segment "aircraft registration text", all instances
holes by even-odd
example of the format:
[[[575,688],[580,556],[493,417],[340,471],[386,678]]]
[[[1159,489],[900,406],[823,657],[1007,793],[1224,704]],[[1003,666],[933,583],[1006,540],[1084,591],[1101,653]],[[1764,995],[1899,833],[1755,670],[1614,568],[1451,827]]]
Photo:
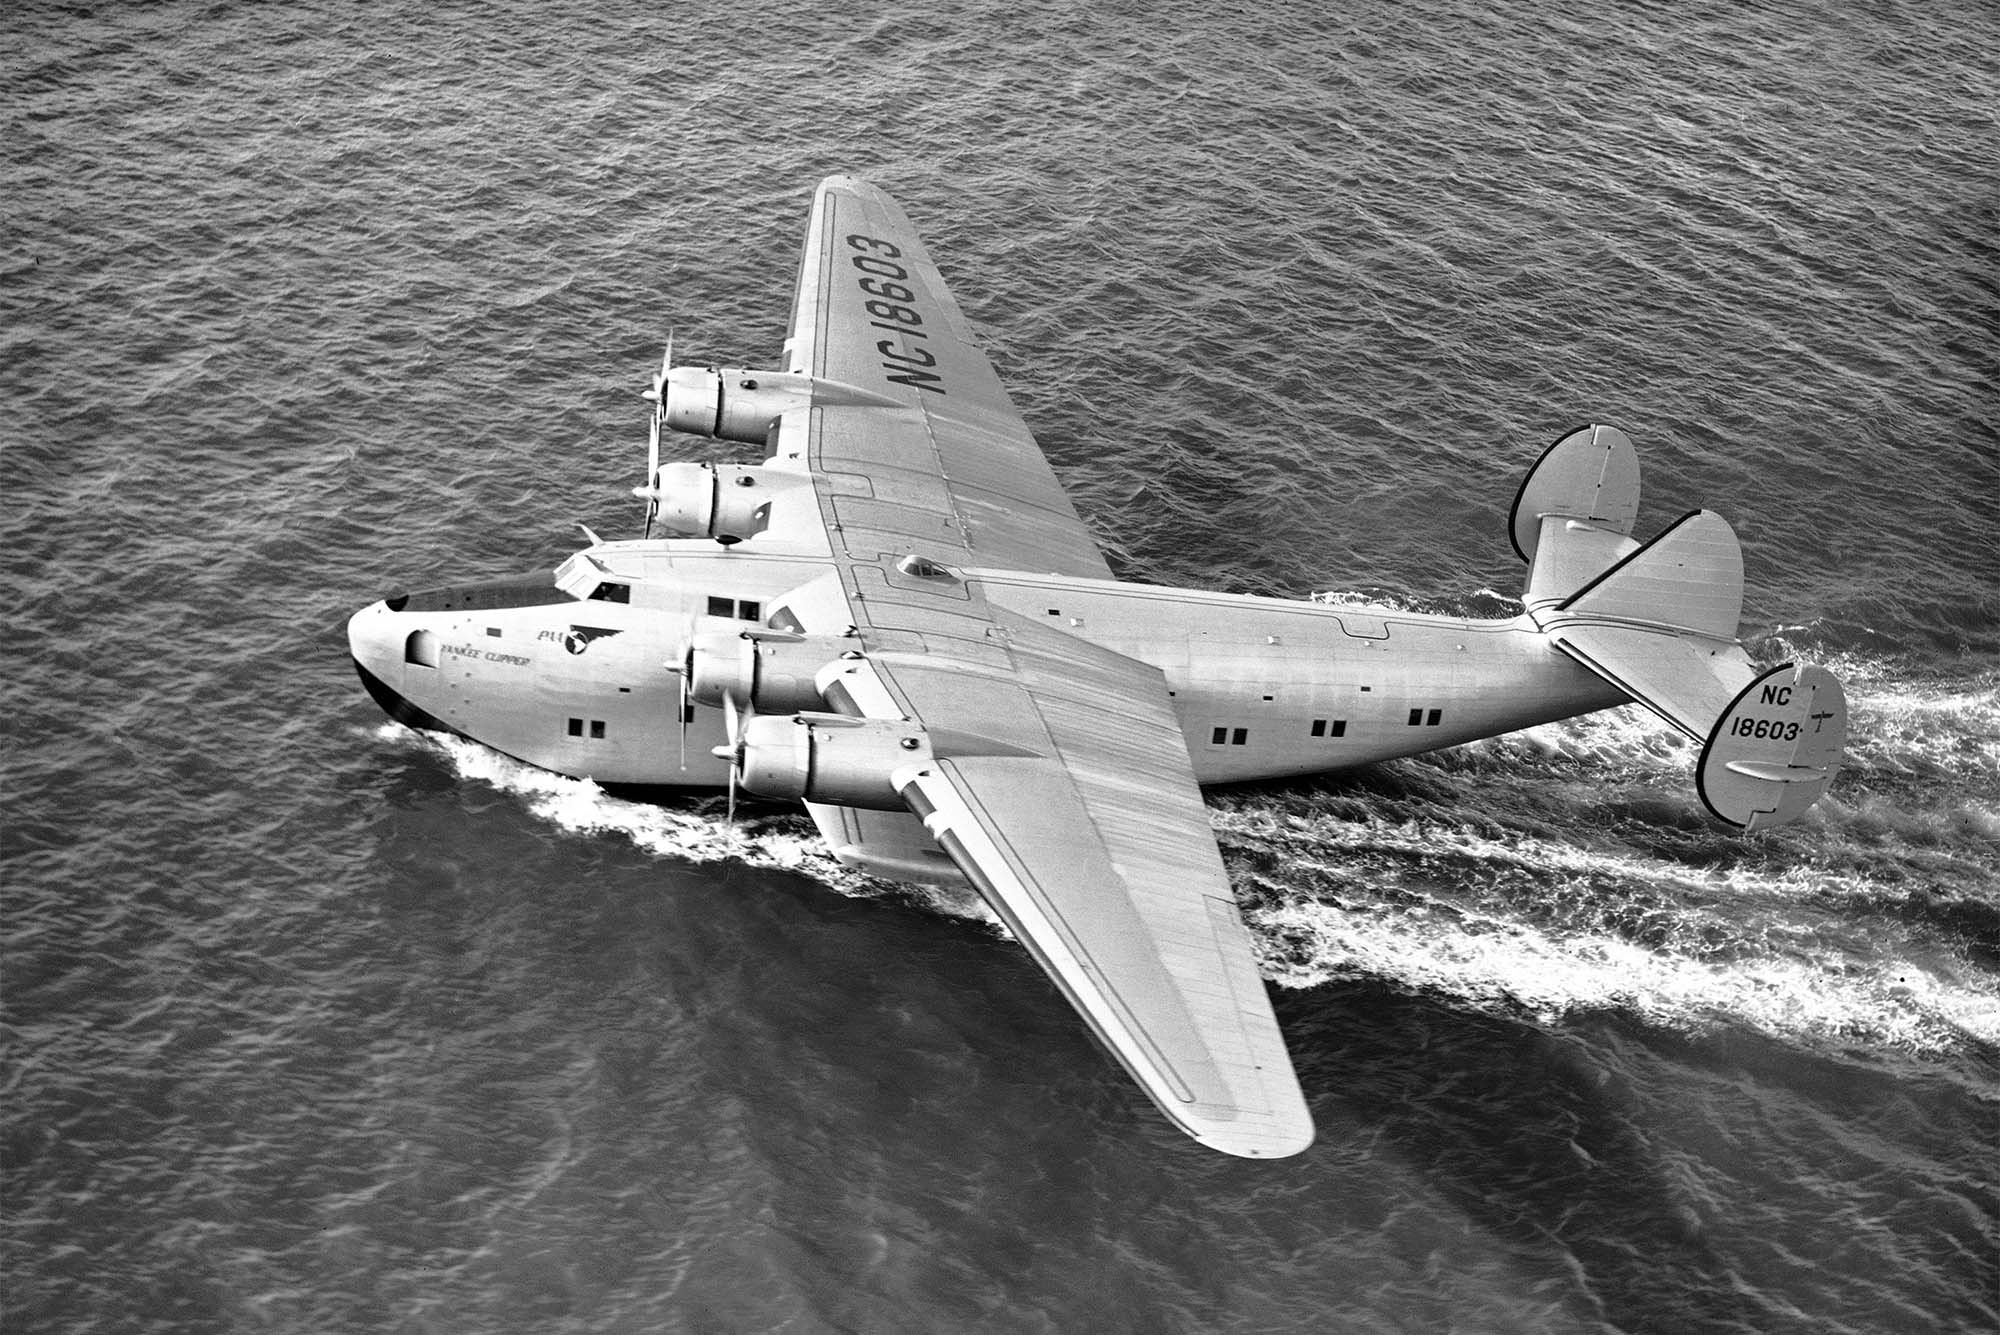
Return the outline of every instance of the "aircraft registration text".
[[[908,283],[911,273],[898,261],[904,253],[893,242],[860,234],[849,234],[845,240],[854,253],[849,259],[859,275],[858,284],[871,327],[898,335],[898,339],[881,339],[874,344],[889,382],[943,395],[942,377],[929,370],[939,360],[926,348],[909,340],[929,338],[921,315],[914,305],[918,294]]]

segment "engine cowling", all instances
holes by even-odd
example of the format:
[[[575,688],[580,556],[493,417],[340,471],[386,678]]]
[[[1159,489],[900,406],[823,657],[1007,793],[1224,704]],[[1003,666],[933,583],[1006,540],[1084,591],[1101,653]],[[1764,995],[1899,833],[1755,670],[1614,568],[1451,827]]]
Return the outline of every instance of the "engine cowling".
[[[851,637],[783,635],[731,629],[697,632],[689,644],[687,666],[689,698],[696,703],[719,708],[727,697],[749,705],[762,715],[821,709],[825,703],[814,681],[817,671],[857,645]]]
[[[734,753],[739,781],[746,790],[762,796],[898,811],[905,807],[891,776],[910,765],[930,763],[932,754],[928,735],[920,724],[899,720],[857,719],[842,715],[803,713],[789,717],[759,716],[746,722]]]
[[[900,407],[900,400],[841,382],[790,372],[714,367],[676,367],[667,372],[660,392],[663,424],[676,431],[765,445],[776,420],[787,411],[815,405]]]
[[[798,473],[756,466],[718,465],[679,461],[660,466],[653,480],[653,496],[658,500],[654,526],[672,536],[713,538],[724,543],[738,542],[763,531],[770,526],[772,506],[783,491],[802,484]]]
[[[676,367],[668,372],[663,390],[664,425],[678,431],[758,444],[765,443],[773,422],[786,411],[813,403],[813,378],[789,373],[714,367]]]

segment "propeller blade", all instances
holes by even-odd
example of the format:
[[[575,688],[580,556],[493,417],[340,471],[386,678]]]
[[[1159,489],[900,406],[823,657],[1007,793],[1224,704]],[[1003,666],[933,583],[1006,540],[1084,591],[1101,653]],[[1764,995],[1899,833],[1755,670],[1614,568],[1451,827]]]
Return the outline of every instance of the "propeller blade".
[[[645,487],[634,489],[635,493],[643,495],[647,502],[645,510],[643,536],[649,540],[659,505],[657,477],[659,466],[660,411],[656,408],[650,423],[648,450],[648,461]]]
[[[733,845],[736,841],[736,832],[735,816],[739,766],[732,764],[728,777],[726,808],[726,826],[729,838]]]
[[[739,707],[734,694],[724,693],[723,700],[726,727],[730,741],[729,752],[731,763],[729,773],[726,818],[732,842],[736,836],[735,814],[737,794],[744,755],[743,732],[750,718],[754,717],[754,708],[747,704]]]
[[[660,370],[653,380],[649,389],[644,393],[644,397],[658,404],[663,404],[664,387],[671,368],[673,341],[673,330],[670,328]]]
[[[684,647],[679,666],[675,669],[679,676],[679,702],[678,725],[680,766],[684,773],[687,767],[687,738],[690,709],[691,680],[693,668],[693,651],[694,621],[691,615],[684,622],[683,643]]]
[[[659,509],[658,476],[660,448],[660,434],[665,418],[665,389],[672,362],[673,331],[670,327],[660,369],[644,396],[654,404],[649,426],[647,469],[643,488],[635,488],[634,493],[647,501],[643,534],[648,540]]]

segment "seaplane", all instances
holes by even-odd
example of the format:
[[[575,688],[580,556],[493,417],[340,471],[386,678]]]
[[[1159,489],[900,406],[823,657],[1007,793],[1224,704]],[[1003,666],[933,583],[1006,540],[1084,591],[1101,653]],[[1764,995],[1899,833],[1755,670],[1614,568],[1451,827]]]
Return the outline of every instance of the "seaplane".
[[[1632,441],[1597,423],[1565,433],[1528,468],[1508,518],[1512,546],[1527,566],[1520,614],[1493,620],[1123,582],[1107,565],[900,205],[869,182],[835,175],[816,188],[780,370],[674,366],[670,346],[653,383],[641,537],[589,543],[544,574],[394,593],[350,618],[350,650],[368,694],[403,725],[464,737],[536,767],[613,786],[728,789],[803,803],[837,861],[883,878],[972,886],[1165,1117],[1203,1146],[1249,1159],[1292,1156],[1312,1143],[1314,1127],[1205,812],[1202,785],[1301,776],[1379,762],[1637,702],[1700,744],[1693,785],[1722,825],[1753,832],[1799,817],[1836,777],[1847,727],[1843,689],[1824,667],[1756,664],[1739,638],[1743,561],[1730,524],[1707,510],[1686,514],[1643,543],[1632,537],[1641,485]],[[760,447],[757,463],[661,461],[667,431]]]

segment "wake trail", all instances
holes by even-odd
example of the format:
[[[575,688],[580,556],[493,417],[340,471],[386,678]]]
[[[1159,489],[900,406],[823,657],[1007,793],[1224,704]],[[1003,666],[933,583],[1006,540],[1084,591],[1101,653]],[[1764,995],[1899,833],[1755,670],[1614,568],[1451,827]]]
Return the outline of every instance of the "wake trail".
[[[2000,1044],[2000,903],[1994,873],[2000,804],[2000,690],[1991,678],[1909,682],[1848,662],[1856,726],[1846,772],[1829,797],[1794,827],[1745,839],[1701,821],[1692,791],[1693,743],[1644,710],[1629,706],[1315,783],[1211,794],[1210,813],[1266,977],[1296,989],[1359,976],[1547,1022],[1613,1008],[1683,1032],[1734,1024],[1807,1046],[1880,1048],[1927,1055]],[[757,815],[731,830],[712,800],[672,807],[615,798],[593,784],[540,771],[473,743],[382,725],[379,738],[440,753],[460,776],[515,795],[538,820],[579,835],[614,834],[652,855],[698,865],[735,861],[800,874],[852,898],[893,896],[1006,933],[970,888],[896,885],[835,863],[806,817]]]

